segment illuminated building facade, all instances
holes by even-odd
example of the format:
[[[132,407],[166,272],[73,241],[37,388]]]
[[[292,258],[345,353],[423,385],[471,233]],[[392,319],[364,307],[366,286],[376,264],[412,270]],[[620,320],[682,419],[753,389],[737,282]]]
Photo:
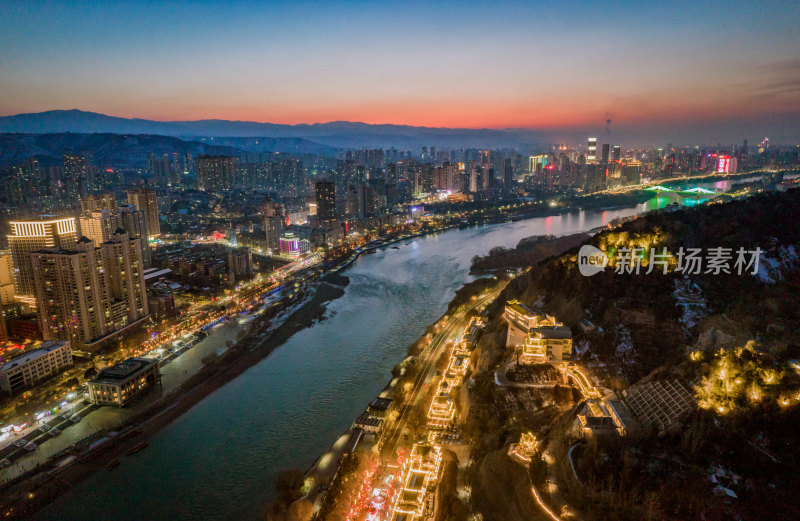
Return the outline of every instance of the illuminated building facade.
[[[144,212],[148,237],[156,237],[160,236],[160,225],[157,195],[155,190],[143,188],[141,189],[130,190],[127,192],[128,204]],[[142,237],[144,247],[147,242],[147,237]]]
[[[5,253],[7,254],[0,254],[0,304],[4,305],[13,303],[15,291],[14,284],[14,272],[11,254]]]
[[[97,248],[102,243],[108,241],[114,232],[122,226],[120,216],[106,210],[101,210],[97,209],[79,217],[80,231],[81,235],[91,239]]]
[[[45,340],[69,340],[75,348],[96,345],[106,337],[127,327],[147,316],[149,307],[146,298],[140,238],[131,239],[127,233],[120,230],[97,249],[89,238],[82,238],[70,249],[53,249],[34,252],[31,256],[34,285],[40,329]]]
[[[213,192],[230,190],[233,187],[238,167],[238,158],[227,156],[222,156],[200,155],[196,161],[196,166],[198,187],[200,190]]]
[[[551,326],[540,326],[535,328],[530,331],[526,338],[518,361],[523,364],[531,364],[549,362],[551,361],[556,362],[567,361],[571,359],[572,349],[572,336],[571,331],[568,327],[561,325],[555,325]]]
[[[284,255],[297,256],[309,251],[309,241],[301,238],[291,233],[287,233],[280,238],[280,252]]]
[[[100,193],[102,194],[88,195],[80,199],[82,215],[90,215],[93,211],[102,210],[112,213],[116,211],[117,205],[115,196],[111,193]]]
[[[555,317],[538,312],[517,300],[512,300],[507,302],[502,318],[508,323],[507,339],[506,344],[507,347],[521,348],[525,343],[526,338],[532,329],[543,326],[551,326],[556,324]]]
[[[507,303],[502,317],[508,324],[506,347],[511,347],[520,352],[519,363],[526,364],[567,361],[571,359],[572,349],[572,339],[571,330],[558,322],[554,316],[540,313],[516,300],[512,300]]]
[[[592,162],[597,160],[597,138],[588,138],[587,154],[586,158],[588,162]]]
[[[329,181],[319,181],[315,184],[316,192],[317,214],[318,221],[326,223],[333,222],[336,218],[335,184]]]
[[[24,354],[0,365],[0,389],[8,393],[13,393],[20,390],[31,387],[51,377],[59,372],[64,368],[73,365],[73,360],[69,341],[59,341],[57,342],[46,342],[39,348]]]
[[[266,245],[269,250],[276,252],[280,250],[280,239],[285,227],[286,218],[283,205],[268,201],[263,204],[262,209],[264,216],[264,227],[266,238]]]
[[[404,462],[401,471],[401,478],[402,487],[393,505],[390,520],[395,521],[416,521],[423,518],[425,512],[426,498],[429,491],[436,483],[439,477],[442,459],[441,449],[439,446],[424,444],[415,444],[409,456]]]
[[[34,295],[34,287],[32,267],[30,254],[35,251],[47,248],[56,248],[71,247],[77,239],[76,220],[71,218],[33,220],[29,221],[10,221],[11,233],[8,237],[9,246],[11,251],[16,283],[16,294],[29,299]]]
[[[159,365],[157,360],[142,358],[130,358],[120,363],[101,370],[91,381],[87,382],[90,402],[97,405],[109,405],[123,407],[160,381]]]

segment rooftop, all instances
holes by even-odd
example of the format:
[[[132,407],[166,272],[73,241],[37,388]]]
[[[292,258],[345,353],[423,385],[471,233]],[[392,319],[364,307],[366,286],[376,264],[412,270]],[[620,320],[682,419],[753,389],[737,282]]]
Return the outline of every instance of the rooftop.
[[[531,331],[537,334],[542,338],[561,339],[572,338],[571,329],[565,326],[544,326],[542,327],[535,328]]]
[[[60,349],[64,346],[69,346],[69,342],[65,340],[61,340],[59,341],[52,341],[43,343],[41,347],[24,354],[0,365],[0,370],[6,371],[18,366],[23,365],[44,355],[54,350]]]
[[[373,409],[382,410],[388,410],[391,406],[394,400],[386,398],[377,398],[370,402],[369,407]]]
[[[154,364],[157,364],[157,361],[143,358],[130,358],[113,366],[102,369],[91,381],[94,383],[117,383],[128,378]]]

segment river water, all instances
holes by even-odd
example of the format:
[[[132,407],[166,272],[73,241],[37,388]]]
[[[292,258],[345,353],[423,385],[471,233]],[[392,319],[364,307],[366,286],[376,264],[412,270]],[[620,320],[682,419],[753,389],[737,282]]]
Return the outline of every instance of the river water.
[[[647,203],[635,207],[605,211],[577,211],[562,215],[452,231],[399,243],[374,254],[362,255],[344,274],[351,278],[343,296],[329,304],[325,320],[298,333],[269,356],[192,408],[149,440],[149,447],[133,457],[120,457],[122,464],[112,472],[101,471],[85,480],[37,515],[38,520],[66,521],[71,520],[258,520],[262,506],[273,497],[273,481],[280,470],[292,468],[306,469],[330,446],[389,381],[391,368],[404,358],[408,345],[422,334],[427,326],[442,315],[457,289],[473,278],[468,274],[471,258],[497,246],[513,247],[524,237],[547,234],[560,235],[596,228],[615,218],[635,214],[656,205]],[[214,331],[204,342],[223,344],[238,325],[232,323]]]

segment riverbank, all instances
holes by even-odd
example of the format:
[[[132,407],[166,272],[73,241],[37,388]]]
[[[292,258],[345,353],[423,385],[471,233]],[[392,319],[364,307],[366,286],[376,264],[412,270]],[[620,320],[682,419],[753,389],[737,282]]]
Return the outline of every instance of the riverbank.
[[[349,279],[340,275],[328,275],[320,282],[313,295],[301,306],[295,310],[265,338],[264,333],[255,328],[221,355],[212,358],[200,369],[175,389],[159,398],[120,425],[118,435],[109,437],[109,441],[96,450],[78,454],[70,463],[59,467],[57,463],[65,461],[63,457],[55,458],[46,465],[41,465],[4,486],[2,511],[8,520],[28,517],[98,470],[102,471],[107,463],[122,456],[127,451],[165,427],[215,391],[233,380],[267,356],[297,332],[310,326],[323,317],[327,303],[342,296]]]

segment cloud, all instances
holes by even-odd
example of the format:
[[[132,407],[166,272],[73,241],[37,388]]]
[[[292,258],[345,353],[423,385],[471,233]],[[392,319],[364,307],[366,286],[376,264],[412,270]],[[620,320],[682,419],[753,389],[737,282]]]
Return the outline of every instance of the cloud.
[[[800,57],[792,58],[763,64],[758,67],[758,77],[761,78],[754,86],[755,95],[758,97],[774,95],[789,95],[800,92]]]

